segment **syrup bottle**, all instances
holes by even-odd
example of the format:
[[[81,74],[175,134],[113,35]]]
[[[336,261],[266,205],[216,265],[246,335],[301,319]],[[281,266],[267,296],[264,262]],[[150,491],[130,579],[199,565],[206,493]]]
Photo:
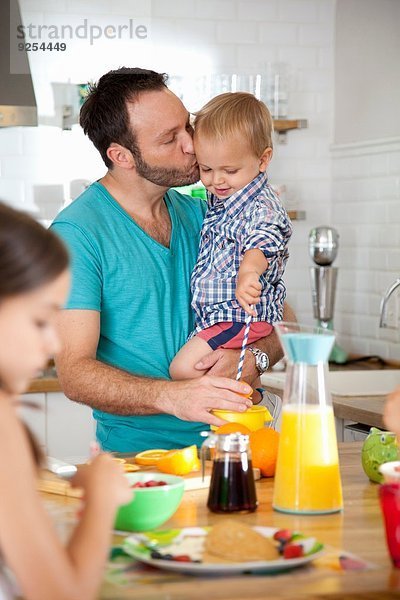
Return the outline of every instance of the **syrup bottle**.
[[[203,444],[201,449],[202,467],[204,476],[205,457],[208,449],[214,449],[213,463],[210,487],[207,505],[210,511],[218,513],[251,512],[256,510],[258,504],[256,494],[249,444],[249,436],[238,433],[219,435],[210,433],[207,440]]]

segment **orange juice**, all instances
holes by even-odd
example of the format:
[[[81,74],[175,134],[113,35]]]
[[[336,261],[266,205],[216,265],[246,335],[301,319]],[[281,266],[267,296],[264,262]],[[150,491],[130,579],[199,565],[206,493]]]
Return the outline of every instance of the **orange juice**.
[[[289,512],[316,513],[327,513],[342,510],[342,494],[335,427],[333,410],[331,406],[307,405],[301,406],[290,404],[283,407],[282,416],[282,427],[278,455],[274,489],[273,507],[278,510]]]

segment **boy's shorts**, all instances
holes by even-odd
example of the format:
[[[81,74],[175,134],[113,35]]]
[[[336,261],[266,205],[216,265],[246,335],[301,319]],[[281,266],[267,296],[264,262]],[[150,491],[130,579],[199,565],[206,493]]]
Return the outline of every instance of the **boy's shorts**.
[[[239,322],[222,322],[209,327],[197,333],[196,335],[207,342],[214,351],[218,348],[231,349],[241,348],[243,340],[246,324]],[[259,322],[252,322],[250,328],[248,340],[248,344],[254,343],[258,340],[271,334],[273,330],[273,326],[265,321]]]

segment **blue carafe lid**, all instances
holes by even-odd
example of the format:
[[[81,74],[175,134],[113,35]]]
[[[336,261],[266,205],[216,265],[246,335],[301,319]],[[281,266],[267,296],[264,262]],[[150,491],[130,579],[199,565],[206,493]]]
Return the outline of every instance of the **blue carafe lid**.
[[[285,333],[281,333],[280,338],[283,347],[288,360],[294,363],[305,363],[311,365],[315,365],[319,362],[328,362],[329,357],[334,343],[335,338],[334,334],[326,333],[321,334],[304,332],[289,332]]]

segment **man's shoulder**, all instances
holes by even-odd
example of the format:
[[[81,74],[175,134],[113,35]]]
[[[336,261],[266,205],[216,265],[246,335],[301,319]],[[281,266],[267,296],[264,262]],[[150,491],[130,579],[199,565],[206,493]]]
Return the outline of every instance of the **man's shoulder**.
[[[173,188],[171,188],[167,193],[167,195],[172,204],[173,204],[174,208],[183,214],[196,216],[199,218],[203,219],[207,208],[206,202],[202,199],[197,197],[193,197],[183,193]]]
[[[67,223],[78,226],[85,226],[85,224],[96,223],[96,215],[99,215],[107,209],[107,203],[101,201],[101,191],[97,183],[93,183],[76,199],[59,213],[53,221],[53,225],[61,223]]]

